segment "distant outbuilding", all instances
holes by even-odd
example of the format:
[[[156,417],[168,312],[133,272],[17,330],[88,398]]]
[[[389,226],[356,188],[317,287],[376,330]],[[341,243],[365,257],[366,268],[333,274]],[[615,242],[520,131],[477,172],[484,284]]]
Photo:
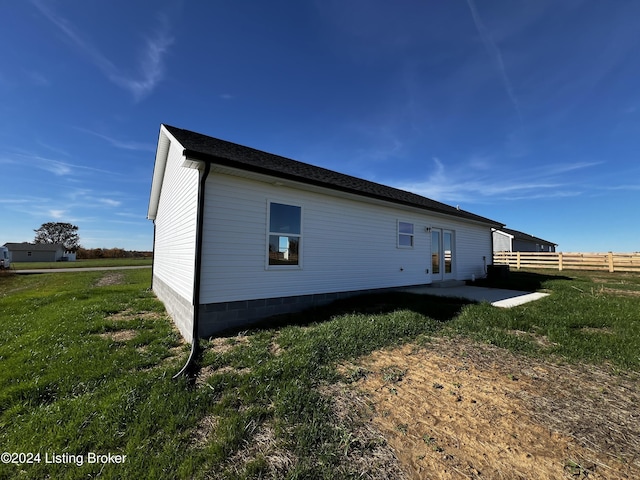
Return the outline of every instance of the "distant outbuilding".
[[[34,244],[23,242],[25,243],[6,243],[5,246],[9,250],[12,262],[49,262],[62,261],[65,256],[65,247],[61,244]]]

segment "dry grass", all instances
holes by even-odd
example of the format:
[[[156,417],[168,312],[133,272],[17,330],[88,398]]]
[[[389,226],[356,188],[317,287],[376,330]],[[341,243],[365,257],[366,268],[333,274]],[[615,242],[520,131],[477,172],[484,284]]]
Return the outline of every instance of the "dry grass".
[[[96,287],[102,287],[107,286],[120,285],[124,283],[125,277],[124,273],[120,272],[108,272],[103,275],[95,284]]]
[[[607,287],[603,287],[601,292],[616,296],[636,297],[640,297],[640,291],[636,290],[630,290],[616,289]]]
[[[280,445],[276,438],[273,427],[267,423],[260,424],[250,424],[247,427],[252,435],[250,441],[244,441],[240,449],[233,455],[229,457],[226,463],[230,469],[229,473],[240,476],[245,466],[251,462],[260,461],[265,463],[266,467],[261,473],[260,478],[275,480],[284,478],[289,471],[295,466],[298,460],[294,454]]]
[[[207,345],[207,350],[213,353],[218,354],[223,354],[228,352],[234,348],[242,345],[246,345],[249,341],[249,337],[245,335],[238,335],[231,337],[222,337],[212,338],[208,346]]]
[[[126,329],[122,330],[107,332],[98,335],[104,339],[109,339],[116,342],[125,342],[131,340],[139,333],[135,330]]]
[[[219,417],[212,415],[204,415],[199,421],[196,427],[193,431],[190,438],[190,446],[197,448],[201,448],[206,445],[219,423]]]
[[[347,402],[344,411],[364,411],[357,405],[372,404],[368,419],[385,437],[408,474],[413,478],[530,478],[547,479],[570,478],[615,479],[640,478],[640,414],[637,410],[640,395],[636,377],[614,375],[606,369],[590,366],[570,366],[519,356],[498,348],[460,339],[438,339],[422,350],[410,345],[390,351],[379,351],[353,364],[341,366],[344,374],[360,369],[355,389],[347,390],[336,403]],[[389,366],[406,372],[401,378],[388,376]]]
[[[198,387],[202,386],[206,384],[208,379],[214,375],[218,374],[231,373],[242,375],[248,374],[251,370],[247,368],[238,369],[230,366],[225,366],[217,369],[210,366],[207,366],[200,369],[195,379],[195,383]]]
[[[139,311],[132,309],[126,309],[116,313],[110,314],[106,319],[113,322],[125,322],[133,320],[157,320],[165,318],[166,314],[161,313],[152,311]],[[174,328],[176,332],[180,332],[176,328]]]
[[[354,395],[353,389],[347,384],[341,382],[320,387],[321,393],[332,400],[333,411],[339,423],[344,426],[341,446],[344,457],[343,462],[355,468],[358,474],[358,478],[376,480],[400,480],[409,478],[404,471],[398,458],[379,429],[370,421],[372,412],[374,407],[366,395]]]

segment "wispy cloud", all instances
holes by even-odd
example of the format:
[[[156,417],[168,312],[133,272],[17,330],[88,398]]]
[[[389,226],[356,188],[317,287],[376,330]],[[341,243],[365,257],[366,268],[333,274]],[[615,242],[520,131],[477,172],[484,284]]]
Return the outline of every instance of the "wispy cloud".
[[[396,183],[395,187],[422,195],[443,202],[476,204],[512,200],[571,197],[581,195],[586,187],[560,174],[588,168],[599,164],[601,162],[580,162],[564,164],[543,170],[532,170],[512,172],[505,170],[499,173],[494,170],[487,170],[486,164],[482,164],[482,168],[474,168],[472,162],[450,172],[439,158],[433,158],[433,169],[424,180]]]
[[[74,127],[79,131],[95,136],[104,140],[109,143],[113,146],[120,149],[136,151],[146,151],[155,152],[155,145],[147,143],[141,142],[121,140],[92,130],[80,127]]]
[[[64,217],[66,213],[66,210],[50,209],[48,212],[48,213],[52,218],[56,219],[60,219]]]
[[[117,207],[121,205],[123,203],[120,201],[108,198],[101,198],[97,200],[103,204],[112,207]]]
[[[0,158],[0,163],[19,165],[25,165],[52,173],[57,176],[69,176],[87,171],[120,176],[123,174],[112,171],[82,165],[65,162],[43,156],[36,153],[20,150],[18,150]]]
[[[94,208],[113,207],[120,207],[123,203],[123,201],[115,199],[121,194],[119,192],[111,190],[108,194],[110,196],[106,196],[107,192],[105,191],[100,192],[85,188],[77,188],[67,191],[65,194],[69,204],[79,206]]]
[[[160,25],[159,29],[154,32],[153,36],[146,39],[144,49],[140,59],[141,71],[140,78],[133,78],[119,74],[110,75],[110,79],[115,83],[131,92],[137,100],[141,99],[150,93],[162,79],[164,75],[164,57],[174,40],[169,31],[169,23],[166,16],[159,15]]]
[[[152,92],[164,76],[164,57],[174,40],[170,33],[168,18],[159,14],[159,25],[155,32],[145,39],[145,44],[139,59],[136,63],[140,65],[140,72],[135,76],[125,73],[102,53],[99,49],[80,33],[72,23],[51,8],[51,4],[40,0],[31,0],[40,12],[64,34],[111,82],[130,92],[137,102]]]
[[[467,0],[468,5],[476,28],[488,54],[492,57],[495,63],[507,94],[520,120],[522,120],[521,109],[505,67],[501,51],[495,43],[490,33],[486,27],[480,16],[473,0]]]
[[[640,184],[622,184],[624,185],[619,185],[607,187],[605,187],[606,190],[613,191],[640,191]]]

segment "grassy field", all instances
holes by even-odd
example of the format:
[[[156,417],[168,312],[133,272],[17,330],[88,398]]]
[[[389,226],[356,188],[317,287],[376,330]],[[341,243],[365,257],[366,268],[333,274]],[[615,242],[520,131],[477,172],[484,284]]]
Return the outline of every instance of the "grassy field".
[[[152,258],[118,258],[116,259],[102,259],[80,260],[72,262],[12,262],[11,267],[16,270],[73,268],[94,267],[134,266],[145,265],[152,265]]]
[[[0,478],[239,478],[373,478],[376,465],[353,462],[354,454],[365,456],[383,446],[384,439],[355,442],[354,426],[335,415],[329,390],[335,382],[354,380],[336,372],[336,365],[385,347],[411,342],[426,346],[433,336],[463,336],[530,356],[607,365],[619,371],[640,371],[640,277],[628,275],[563,272],[563,276],[535,273],[513,273],[509,286],[534,287],[551,292],[551,297],[508,310],[434,297],[395,294],[361,297],[298,315],[279,318],[277,325],[204,341],[199,376],[191,381],[170,379],[186,360],[188,352],[160,304],[149,290],[150,270],[128,271],[0,277],[0,315],[3,335],[0,341],[0,443],[2,451],[40,454],[35,464],[0,464]],[[122,463],[88,463],[89,454],[127,455]],[[45,463],[57,459],[64,463]]]

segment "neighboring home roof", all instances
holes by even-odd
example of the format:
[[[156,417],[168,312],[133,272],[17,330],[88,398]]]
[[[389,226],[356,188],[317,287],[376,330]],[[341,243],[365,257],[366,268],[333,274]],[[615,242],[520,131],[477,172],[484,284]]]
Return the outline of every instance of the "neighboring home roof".
[[[263,174],[363,196],[387,201],[462,218],[501,227],[502,223],[450,206],[419,195],[298,161],[265,152],[168,125],[163,125],[184,148],[185,157]]]
[[[64,245],[60,244],[33,244],[24,242],[22,243],[5,243],[5,245],[9,250],[14,251],[57,251],[61,249],[65,250]]]
[[[558,244],[524,233],[519,231],[506,228],[502,228],[499,230],[513,236],[515,240],[531,241],[539,244],[543,244],[557,246]]]

